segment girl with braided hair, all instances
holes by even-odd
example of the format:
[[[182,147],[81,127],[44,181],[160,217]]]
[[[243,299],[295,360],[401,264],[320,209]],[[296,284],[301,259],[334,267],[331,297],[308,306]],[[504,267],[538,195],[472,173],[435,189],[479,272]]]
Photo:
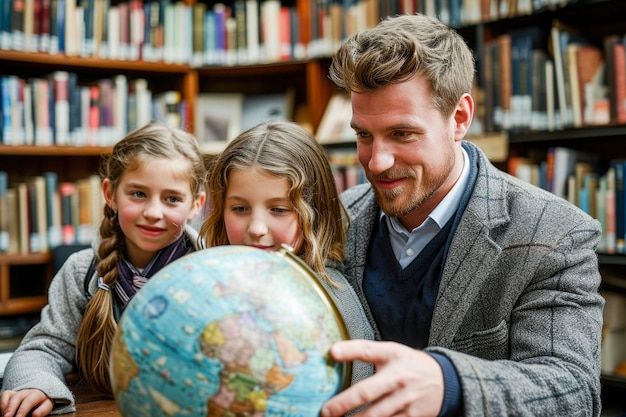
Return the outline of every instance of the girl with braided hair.
[[[78,369],[81,376],[97,389],[106,393],[111,393],[109,377],[109,353],[118,320],[128,302],[150,277],[167,264],[202,246],[196,231],[186,223],[201,211],[205,198],[204,185],[206,174],[205,162],[194,136],[179,129],[172,129],[158,123],[151,123],[130,133],[115,145],[110,155],[104,156],[101,172],[103,193],[106,204],[99,231],[99,240],[90,248],[72,254],[53,279],[49,291],[49,304],[43,308],[40,322],[31,329],[11,358],[5,370],[0,409],[2,417],[31,415],[37,417],[75,412],[73,395],[64,382],[64,376]],[[89,274],[91,262],[95,262],[95,273]]]

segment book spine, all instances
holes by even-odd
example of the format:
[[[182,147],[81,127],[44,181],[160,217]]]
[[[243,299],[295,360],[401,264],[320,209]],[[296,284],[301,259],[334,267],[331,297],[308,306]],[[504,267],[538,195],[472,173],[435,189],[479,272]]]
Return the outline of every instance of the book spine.
[[[73,244],[75,243],[76,233],[73,220],[73,214],[72,201],[73,197],[76,192],[74,183],[70,182],[61,182],[59,185],[59,190],[61,201],[61,215],[62,237],[62,243],[66,245]]]
[[[53,249],[62,244],[61,211],[59,190],[58,189],[58,175],[54,172],[48,172],[50,171],[44,173],[46,194],[46,219],[48,243],[49,248]]]
[[[0,171],[0,253],[7,253],[9,250],[9,212],[8,189],[8,173],[5,171]]]

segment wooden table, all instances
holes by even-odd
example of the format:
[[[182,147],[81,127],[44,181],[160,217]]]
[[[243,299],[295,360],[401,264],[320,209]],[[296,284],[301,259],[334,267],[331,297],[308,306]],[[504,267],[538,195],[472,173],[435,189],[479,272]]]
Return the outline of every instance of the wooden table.
[[[63,416],[74,417],[121,417],[114,399],[92,389],[83,382],[79,382],[77,376],[71,375],[66,377],[66,382],[68,386],[75,395],[76,408],[77,412],[66,414]]]

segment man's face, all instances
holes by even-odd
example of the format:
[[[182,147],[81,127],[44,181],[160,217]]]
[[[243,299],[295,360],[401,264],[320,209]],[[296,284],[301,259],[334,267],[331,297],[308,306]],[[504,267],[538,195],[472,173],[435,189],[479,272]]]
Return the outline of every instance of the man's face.
[[[352,93],[352,125],[356,133],[359,160],[376,193],[380,205],[384,212],[391,216],[400,218],[409,231],[418,226],[454,185],[462,170],[463,162],[460,144],[462,138],[455,119],[456,113],[445,119],[434,106],[428,82],[425,78],[419,76],[411,80],[381,88],[369,93]]]

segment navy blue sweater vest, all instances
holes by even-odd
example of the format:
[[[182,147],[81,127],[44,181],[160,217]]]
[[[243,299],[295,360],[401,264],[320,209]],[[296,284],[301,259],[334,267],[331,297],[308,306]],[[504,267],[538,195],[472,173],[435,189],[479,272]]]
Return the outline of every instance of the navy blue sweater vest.
[[[369,246],[363,284],[363,290],[383,340],[396,341],[415,348],[425,348],[428,344],[431,321],[443,270],[449,247],[461,217],[467,205],[477,177],[477,156],[466,147],[470,161],[470,168],[468,185],[463,193],[459,207],[456,213],[408,266],[403,269],[396,259],[390,244],[386,222],[382,219],[375,224]]]

